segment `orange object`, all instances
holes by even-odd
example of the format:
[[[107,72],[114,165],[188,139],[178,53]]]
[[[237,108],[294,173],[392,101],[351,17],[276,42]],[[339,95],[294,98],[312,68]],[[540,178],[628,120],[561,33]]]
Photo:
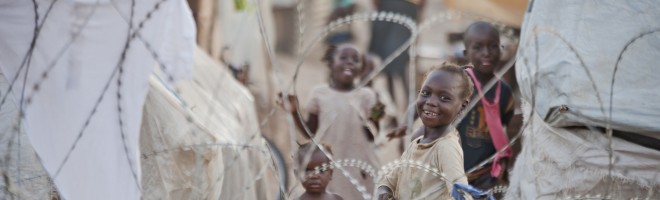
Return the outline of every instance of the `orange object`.
[[[475,1],[453,0],[445,0],[444,3],[447,9],[451,10],[462,11],[467,13],[474,14],[493,19],[493,20],[498,21],[517,28],[521,26],[528,3],[528,0],[483,0]]]

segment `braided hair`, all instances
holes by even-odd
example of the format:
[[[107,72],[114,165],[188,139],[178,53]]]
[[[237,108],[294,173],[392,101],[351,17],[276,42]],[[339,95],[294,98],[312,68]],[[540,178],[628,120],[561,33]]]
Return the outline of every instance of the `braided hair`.
[[[466,71],[469,67],[465,66],[461,67],[456,64],[448,62],[444,62],[438,66],[433,66],[430,71],[426,73],[425,78],[430,74],[435,71],[443,71],[458,75],[461,77],[463,84],[463,89],[461,93],[461,98],[465,99],[469,99],[472,96],[474,88],[474,84],[472,80],[469,76],[467,71]]]

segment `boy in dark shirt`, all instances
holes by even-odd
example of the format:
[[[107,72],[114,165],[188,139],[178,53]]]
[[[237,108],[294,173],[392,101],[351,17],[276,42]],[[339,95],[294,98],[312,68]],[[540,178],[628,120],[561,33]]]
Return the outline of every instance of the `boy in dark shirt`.
[[[476,166],[494,154],[508,143],[508,139],[504,127],[510,120],[514,112],[514,104],[512,91],[510,86],[502,80],[497,80],[494,86],[487,91],[482,91],[487,83],[495,78],[494,73],[499,64],[501,53],[500,37],[497,29],[487,22],[475,22],[468,27],[464,33],[465,55],[473,67],[470,71],[471,78],[475,84],[475,92],[472,98],[477,99],[478,103],[465,116],[457,128],[460,134],[462,146],[464,153],[464,166],[466,171]],[[489,189],[495,186],[497,180],[506,176],[506,160],[511,157],[511,149],[507,148],[501,155],[496,157],[495,162],[488,164],[483,168],[471,173],[467,174],[470,184],[481,189]],[[485,96],[479,100],[479,95]]]

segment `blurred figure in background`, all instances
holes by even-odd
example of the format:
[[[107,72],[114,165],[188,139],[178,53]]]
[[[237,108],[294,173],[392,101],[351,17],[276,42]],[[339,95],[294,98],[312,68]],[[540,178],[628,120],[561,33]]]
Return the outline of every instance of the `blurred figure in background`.
[[[374,53],[384,59],[388,57],[406,41],[411,37],[411,33],[407,28],[402,25],[395,23],[383,21],[374,21],[372,24],[372,35],[369,48],[369,52]],[[407,96],[409,88],[406,70],[410,59],[407,49],[390,63],[386,67],[383,71],[387,75],[389,92],[392,96],[392,99],[397,99],[396,96]],[[374,0],[374,5],[379,12],[389,12],[401,14],[410,18],[416,21],[419,19],[420,13],[425,3],[425,0]],[[404,90],[403,94],[399,94],[395,93],[394,88],[395,83],[404,85]],[[405,107],[408,104],[404,101],[396,104]]]
[[[378,104],[376,93],[367,87],[357,87],[354,83],[361,73],[362,67],[362,55],[353,44],[343,44],[338,46],[330,45],[322,59],[330,70],[331,81],[327,84],[319,85],[312,90],[304,110],[308,112],[307,120],[302,119],[296,107],[298,102],[296,95],[289,95],[289,110],[296,122],[297,126],[307,138],[312,137],[322,140],[335,147],[334,160],[361,160],[373,167],[380,166],[380,162],[375,152],[373,142],[378,130],[373,130],[373,126],[378,127],[378,122],[384,114],[382,106]],[[333,182],[329,184],[328,190],[348,199],[360,199],[365,196],[356,190],[355,185],[342,173],[333,174]],[[371,194],[373,190],[373,178],[363,170],[356,168],[348,168],[344,171],[355,179],[359,185],[364,186],[366,194]],[[306,126],[310,130],[309,135],[304,131]]]
[[[344,17],[351,15],[355,12],[356,6],[353,0],[334,0],[333,9],[328,19],[328,23]],[[326,42],[329,44],[336,45],[341,44],[339,43],[349,42],[353,40],[353,35],[351,32],[351,25],[344,25],[336,30],[329,34]]]
[[[472,98],[479,101],[467,114],[457,127],[460,133],[462,146],[465,156],[465,170],[468,171],[501,150],[509,141],[504,129],[513,116],[514,110],[513,92],[510,86],[504,80],[496,80],[495,86],[489,89],[483,87],[494,78],[499,79],[493,74],[500,65],[501,48],[499,31],[489,23],[480,21],[470,25],[464,33],[465,55],[473,69],[467,70],[473,81],[476,92]],[[507,160],[513,156],[510,148],[506,148],[493,162],[474,172],[467,174],[470,184],[480,189],[487,190],[494,187],[498,182],[502,182],[507,176]]]

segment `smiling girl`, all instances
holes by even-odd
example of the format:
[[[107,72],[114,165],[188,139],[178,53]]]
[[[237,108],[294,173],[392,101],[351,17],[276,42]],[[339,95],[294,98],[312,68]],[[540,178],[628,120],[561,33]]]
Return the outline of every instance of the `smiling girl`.
[[[468,105],[473,86],[472,82],[463,68],[453,64],[443,63],[440,67],[435,67],[428,73],[420,91],[415,105],[415,109],[424,125],[415,131],[420,136],[415,139],[401,156],[401,160],[420,162],[434,169],[438,169],[440,174],[444,174],[442,178],[424,170],[408,166],[403,166],[392,170],[379,182],[378,193],[378,199],[451,199],[450,192],[454,183],[468,184],[463,168],[463,153],[459,139],[458,131],[451,124]]]
[[[369,123],[377,124],[383,112],[374,112],[377,104],[377,97],[375,92],[368,88],[355,88],[355,81],[361,73],[362,56],[355,46],[348,44],[342,44],[338,46],[329,46],[322,60],[326,63],[330,70],[330,83],[316,87],[312,91],[308,102],[305,107],[308,113],[307,121],[300,119],[295,108],[298,99],[294,96],[290,96],[291,107],[290,111],[301,130],[304,122],[315,137],[335,147],[334,160],[340,160],[353,159],[363,161],[374,167],[380,166],[375,151],[375,145],[371,140],[372,133],[366,132],[364,126]],[[332,180],[327,189],[347,199],[363,199],[362,195],[350,181],[341,173],[333,173]],[[345,168],[349,175],[357,180],[360,185],[365,187],[369,195],[373,190],[373,179],[364,172],[355,168]],[[380,113],[374,117],[372,113]],[[306,133],[302,135],[309,137]],[[328,127],[322,129],[319,127]]]

